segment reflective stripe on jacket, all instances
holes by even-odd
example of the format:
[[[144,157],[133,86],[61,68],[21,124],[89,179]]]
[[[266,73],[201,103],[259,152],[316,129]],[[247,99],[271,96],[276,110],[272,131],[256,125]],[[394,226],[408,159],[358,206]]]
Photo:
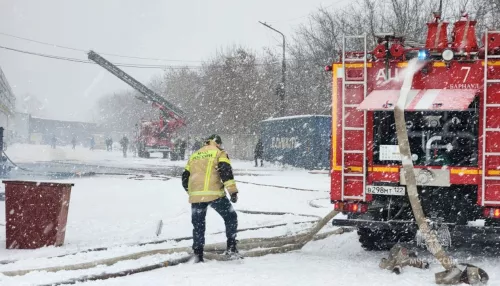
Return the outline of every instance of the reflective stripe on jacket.
[[[215,144],[211,142],[194,153],[191,156],[185,169],[189,174],[188,185],[189,203],[209,202],[225,196],[224,186],[231,193],[237,192],[237,191],[234,179],[228,180],[223,183],[218,168],[219,163],[227,163],[230,167],[230,162],[225,151],[219,149]]]

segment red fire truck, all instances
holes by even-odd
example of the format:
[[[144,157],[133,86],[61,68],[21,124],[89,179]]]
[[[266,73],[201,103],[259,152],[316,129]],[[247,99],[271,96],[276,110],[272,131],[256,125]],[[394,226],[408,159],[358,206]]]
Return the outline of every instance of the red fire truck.
[[[406,192],[406,183],[403,175],[395,127],[394,109],[402,86],[401,75],[405,73],[409,60],[417,58],[420,65],[414,76],[405,107],[405,118],[420,200],[425,214],[437,232],[442,232],[443,243],[458,245],[478,243],[487,248],[500,243],[500,31],[486,31],[482,37],[482,47],[477,44],[475,22],[465,14],[453,26],[450,41],[447,34],[449,24],[441,20],[437,12],[433,21],[427,23],[428,31],[425,45],[411,44],[402,37],[387,34],[378,36],[376,48],[368,52],[367,36],[344,36],[341,59],[325,69],[333,74],[331,197],[335,209],[348,215],[345,219],[333,219],[333,225],[357,227],[361,244],[367,251],[388,249],[397,242],[413,242],[418,240],[417,229]],[[357,51],[348,51],[358,47]]]
[[[151,104],[160,111],[160,116],[159,120],[151,120],[143,121],[137,124],[135,143],[139,157],[149,158],[151,153],[158,152],[163,154],[163,158],[167,158],[169,154],[172,160],[177,160],[179,157],[178,150],[175,150],[173,141],[175,133],[179,128],[185,126],[185,113],[167,100],[153,91],[95,52],[91,50],[88,54],[88,58],[97,64],[104,68],[139,92],[142,96],[137,96],[138,99],[145,103]]]

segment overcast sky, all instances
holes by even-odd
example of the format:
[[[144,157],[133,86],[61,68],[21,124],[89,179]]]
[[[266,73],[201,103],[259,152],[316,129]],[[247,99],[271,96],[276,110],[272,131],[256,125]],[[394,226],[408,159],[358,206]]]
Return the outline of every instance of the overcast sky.
[[[258,20],[267,22],[288,35],[302,22],[307,21],[307,15],[321,6],[332,9],[349,1],[342,0],[158,0],[0,0],[0,32],[54,44],[86,50],[93,49],[99,52],[144,57],[191,61],[185,64],[195,65],[213,55],[216,50],[233,44],[246,46],[258,51],[265,46],[277,47],[281,40],[278,34],[258,24]],[[15,94],[20,98],[30,93],[44,101],[49,118],[68,120],[91,120],[90,112],[99,96],[130,88],[99,66],[47,59],[0,49],[0,64]],[[86,59],[86,53],[38,44],[0,35],[0,46],[54,55]],[[155,75],[162,74],[160,69],[123,68],[141,82],[146,83]],[[160,62],[106,57],[113,62],[131,62],[145,64],[162,64],[177,65],[181,62]]]

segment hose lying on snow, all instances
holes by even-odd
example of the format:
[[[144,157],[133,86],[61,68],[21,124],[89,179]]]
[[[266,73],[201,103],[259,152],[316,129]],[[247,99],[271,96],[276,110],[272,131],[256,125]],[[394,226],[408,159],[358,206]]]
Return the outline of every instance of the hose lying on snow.
[[[271,215],[294,215],[298,216],[315,218],[314,220],[310,220],[295,222],[291,223],[296,225],[300,224],[317,222],[321,217],[315,215],[303,214],[298,214],[287,212],[266,212],[262,211],[240,210],[235,211],[248,214]],[[141,246],[160,244],[174,241],[177,242],[188,240],[190,240],[194,237],[190,236],[189,237],[171,238],[138,243],[134,243],[123,245],[128,247]],[[92,252],[98,252],[107,251],[113,247],[97,247],[70,253],[63,254],[55,256],[47,257],[38,257],[40,258],[49,259],[65,257],[75,255]],[[238,233],[246,231],[259,230],[259,229],[272,228],[289,225],[289,223],[280,223],[276,224],[261,226],[244,228],[236,230]],[[18,260],[0,260],[0,265],[12,264],[18,262]],[[208,235],[213,235],[218,234],[225,233],[225,231],[217,231]]]
[[[255,238],[243,239],[239,241],[239,248],[242,250],[248,250],[258,248],[269,248],[267,249],[249,251],[242,254],[245,257],[255,257],[270,254],[282,253],[302,248],[308,242],[314,239],[316,234],[339,212],[331,211],[328,215],[323,218],[311,229],[307,233],[298,235],[279,238]],[[125,260],[135,260],[143,257],[160,254],[169,254],[187,252],[191,252],[191,247],[180,247],[182,248],[164,249],[145,251],[118,257],[99,260],[85,263],[55,267],[1,272],[6,276],[14,276],[23,275],[35,271],[42,271],[51,272],[88,269],[101,265],[109,266]],[[207,259],[222,260],[226,260],[225,256],[209,252],[216,252],[226,250],[226,243],[217,243],[204,246],[207,253]],[[344,229],[341,228],[334,231],[318,236],[319,239],[324,238],[329,235],[344,233]],[[161,265],[168,266],[171,261],[166,261],[154,265],[158,266]],[[117,276],[129,270],[116,273]],[[102,274],[106,276],[111,274]],[[58,284],[66,284],[62,282]],[[106,279],[104,278],[96,278],[99,279]],[[134,269],[129,271],[135,271]]]
[[[116,278],[149,271],[185,263],[190,261],[193,255],[185,255],[180,258],[167,260],[154,264],[112,273],[106,273],[76,278],[54,283],[39,285],[40,286],[49,286],[71,284],[75,284],[79,282],[83,282]],[[299,249],[303,246],[296,244],[289,244],[287,245],[272,249],[273,254],[283,253]],[[352,231],[349,229],[343,229],[341,228],[334,231],[318,234],[314,236],[313,240],[319,240],[335,234],[342,234],[343,232]],[[242,254],[246,257],[258,257],[270,254],[269,249],[262,250],[256,250]],[[205,258],[215,260],[223,261],[228,260],[225,256],[214,254],[216,253],[205,253]],[[249,246],[245,244],[239,249],[243,249]],[[267,240],[273,238],[262,238],[262,240]]]
[[[107,251],[115,247],[133,247],[137,246],[138,247],[142,246],[160,244],[170,242],[179,242],[193,239],[192,235],[187,237],[169,238],[167,239],[150,241],[146,242],[136,243],[107,247],[102,247],[90,248],[85,250],[62,254],[61,255],[45,257],[37,257],[37,259],[50,259],[59,258],[93,252],[100,252]],[[237,231],[238,233],[248,231],[264,229],[280,227],[290,225],[287,223],[281,223],[277,224],[238,229]],[[0,265],[4,265],[16,263],[21,260],[0,260]],[[307,221],[293,222],[294,226],[295,225],[318,222],[317,220],[309,220]],[[213,235],[225,233],[225,231],[220,231],[208,234],[209,235]],[[5,225],[0,224],[1,227]]]
[[[237,180],[235,181],[239,183],[250,184],[260,186],[264,186],[269,187],[286,189],[302,191],[313,192],[329,192],[327,191],[322,191],[310,189],[299,188],[291,187],[281,186],[266,184],[243,181]]]
[[[326,200],[331,198],[329,197],[325,197],[323,198],[319,198],[313,199],[308,201],[309,206],[313,207],[314,208],[327,208],[327,207],[320,205],[314,202],[320,200]]]

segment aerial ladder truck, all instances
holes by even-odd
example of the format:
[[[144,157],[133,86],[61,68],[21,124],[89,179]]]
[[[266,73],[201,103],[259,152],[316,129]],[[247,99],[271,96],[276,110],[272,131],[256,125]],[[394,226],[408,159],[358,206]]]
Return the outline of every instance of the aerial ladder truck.
[[[150,104],[159,109],[160,113],[160,120],[156,121],[142,121],[138,126],[137,138],[136,139],[138,156],[148,158],[152,152],[161,152],[166,159],[170,153],[172,159],[179,157],[175,152],[173,137],[176,130],[185,125],[185,113],[174,105],[129,75],[112,63],[93,51],[88,52],[88,58],[105,69],[138,91],[142,95],[136,97],[143,102]]]

